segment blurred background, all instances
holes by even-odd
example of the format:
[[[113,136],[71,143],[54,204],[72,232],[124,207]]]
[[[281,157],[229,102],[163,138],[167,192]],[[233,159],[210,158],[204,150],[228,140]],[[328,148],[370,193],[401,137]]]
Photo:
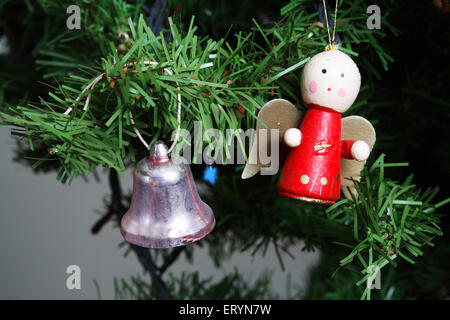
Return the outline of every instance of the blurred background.
[[[114,278],[120,279],[139,274],[145,279],[144,270],[132,253],[126,260],[123,256],[125,250],[117,245],[123,241],[120,231],[111,223],[107,224],[98,235],[92,235],[91,229],[101,215],[94,211],[102,209],[102,201],[109,191],[106,170],[99,170],[100,181],[76,179],[70,187],[56,182],[56,173],[34,174],[30,168],[15,162],[16,141],[10,135],[10,129],[0,126],[1,147],[0,164],[2,178],[0,182],[1,191],[0,200],[3,220],[0,226],[1,257],[0,262],[0,299],[115,299]],[[196,248],[192,263],[181,257],[170,271],[177,277],[183,272],[198,271],[202,278],[211,278],[217,281],[237,268],[249,282],[255,282],[260,274],[271,273],[273,291],[283,297],[287,296],[286,285],[290,280],[295,290],[304,290],[309,269],[318,263],[319,252],[301,252],[302,242],[292,248],[296,255],[296,260],[286,256],[286,271],[280,269],[273,246],[269,248],[265,256],[258,254],[253,257],[245,253],[235,253],[219,268],[215,267],[205,248]],[[66,281],[69,276],[66,272],[69,265],[78,265],[81,270],[81,290],[67,290]],[[124,189],[131,191],[132,183],[132,170],[128,169],[121,180]],[[98,281],[100,296],[95,285],[94,280]]]

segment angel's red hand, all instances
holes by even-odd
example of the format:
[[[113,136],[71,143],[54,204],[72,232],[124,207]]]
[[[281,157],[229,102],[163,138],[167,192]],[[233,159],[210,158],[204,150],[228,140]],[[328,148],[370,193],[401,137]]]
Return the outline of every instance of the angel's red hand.
[[[341,143],[341,156],[346,159],[348,159],[355,160],[351,152],[351,149],[353,145],[355,142],[355,140],[342,140]]]

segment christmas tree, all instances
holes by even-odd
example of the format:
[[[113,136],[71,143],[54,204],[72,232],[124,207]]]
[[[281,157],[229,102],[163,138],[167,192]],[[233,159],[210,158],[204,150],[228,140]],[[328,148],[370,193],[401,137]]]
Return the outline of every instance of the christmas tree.
[[[247,180],[240,179],[244,164],[227,164],[226,156],[240,152],[248,156],[248,141],[238,139],[236,144],[223,144],[212,153],[218,176],[206,179],[207,191],[201,197],[214,210],[216,228],[200,242],[167,250],[149,249],[126,243],[148,273],[151,280],[131,276],[117,284],[117,297],[139,299],[201,298],[210,299],[272,299],[270,278],[263,275],[255,283],[248,283],[238,270],[217,282],[204,279],[197,272],[175,277],[167,272],[182,254],[189,258],[198,246],[207,246],[212,260],[218,267],[232,252],[260,253],[273,244],[283,269],[283,256],[296,256],[289,249],[300,240],[304,241],[304,250],[321,250],[322,261],[310,274],[306,292],[291,292],[289,299],[375,299],[448,298],[450,279],[447,273],[449,261],[446,208],[449,198],[449,93],[448,89],[449,9],[445,1],[407,2],[380,0],[370,6],[364,1],[316,1],[308,0],[274,1],[136,1],[103,0],[25,1],[2,0],[0,4],[0,33],[10,48],[8,54],[1,55],[0,90],[0,115],[3,125],[12,126],[12,134],[22,137],[18,157],[35,171],[57,171],[59,183],[70,184],[76,177],[91,175],[98,166],[109,168],[110,198],[103,216],[92,230],[97,233],[107,221],[115,221],[117,226],[130,205],[130,196],[120,182],[123,171],[144,157],[157,140],[171,142],[178,126],[193,135],[195,126],[199,124],[204,132],[214,128],[225,139],[228,130],[255,128],[259,109],[270,100],[283,97],[305,112],[299,86],[302,69],[314,55],[324,50],[329,41],[328,31],[335,29],[339,49],[353,58],[361,73],[361,88],[357,100],[344,115],[360,115],[371,121],[377,131],[377,140],[359,181],[354,181],[358,196],[351,199],[342,198],[331,206],[306,203],[279,196],[276,189],[277,175],[259,175]],[[215,139],[204,134],[199,141],[190,141],[193,176],[200,181],[205,167],[201,151]],[[379,291],[371,284],[380,269],[383,273],[383,283]]]

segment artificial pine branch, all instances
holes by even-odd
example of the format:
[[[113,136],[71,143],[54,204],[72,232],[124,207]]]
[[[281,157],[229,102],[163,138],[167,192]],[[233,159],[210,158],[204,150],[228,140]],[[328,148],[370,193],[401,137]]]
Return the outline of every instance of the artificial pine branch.
[[[100,12],[88,6],[85,22],[88,31],[81,32],[79,36],[90,42],[97,41],[99,30],[92,31],[91,26],[99,26],[90,22],[91,15],[104,20],[112,19],[115,23],[102,39],[98,39],[100,47],[98,52],[108,55],[102,59],[102,68],[80,69],[89,72],[90,77],[78,72],[49,93],[51,100],[40,99],[40,105],[12,106],[0,114],[7,120],[3,123],[17,127],[13,134],[27,136],[31,150],[35,140],[43,141],[50,153],[36,162],[35,167],[48,160],[58,160],[61,167],[59,178],[70,183],[75,176],[90,173],[99,164],[122,172],[125,167],[123,162],[126,157],[134,159],[136,145],[133,129],[128,112],[133,111],[137,127],[151,143],[160,138],[169,139],[177,124],[174,106],[179,84],[183,102],[183,129],[192,130],[194,121],[201,121],[203,131],[216,127],[225,138],[227,129],[254,128],[257,111],[267,100],[280,95],[298,100],[298,75],[293,73],[305,64],[310,56],[320,51],[326,43],[325,33],[316,29],[312,22],[317,13],[304,16],[307,6],[304,1],[293,2],[282,9],[283,19],[278,25],[264,30],[256,21],[253,33],[238,32],[233,47],[223,39],[215,40],[198,37],[192,19],[186,31],[181,31],[169,18],[169,31],[154,35],[141,15],[136,25],[126,14],[133,12],[133,5],[114,0]],[[39,65],[74,68],[77,62],[69,57],[65,52],[41,51],[61,61],[38,60]],[[342,34],[354,39],[356,30],[361,30],[362,16],[354,17],[354,10],[343,8],[340,17],[345,21],[351,16],[353,27],[342,28]],[[81,100],[92,96],[88,110],[80,110],[83,103],[76,100],[83,88],[102,72],[107,73],[95,88],[84,93]],[[380,56],[389,57],[376,41],[376,35],[383,35],[382,31],[377,31],[364,41],[376,48]],[[127,34],[125,51],[119,48],[125,43],[104,42],[115,38],[117,34]],[[169,67],[175,75],[171,76],[160,73],[163,67]],[[355,55],[348,40],[342,50]],[[225,142],[222,152],[222,157],[229,154],[229,147]],[[145,65],[144,61],[158,61],[158,67]],[[74,110],[69,116],[60,114],[72,106]],[[43,6],[48,11],[57,9],[44,2]],[[107,10],[120,12],[114,19]],[[262,47],[255,39],[259,37],[264,38]],[[365,33],[357,33],[360,38]],[[205,143],[209,138],[203,137]]]
[[[340,267],[334,272],[327,275],[334,278],[345,269],[350,270],[356,269],[359,276],[354,280],[357,287],[365,286],[370,275],[367,271],[370,265],[379,267],[384,273],[388,266],[397,267],[401,260],[412,263],[422,255],[425,247],[434,245],[435,238],[443,234],[440,227],[441,216],[434,211],[450,202],[450,197],[436,203],[432,202],[437,193],[437,188],[421,191],[412,182],[412,174],[402,183],[389,178],[385,175],[393,167],[405,166],[405,163],[386,163],[382,154],[363,173],[361,182],[355,182],[359,198],[351,200],[343,199],[325,210],[323,206],[307,204],[278,196],[276,190],[276,180],[269,177],[256,177],[253,181],[241,180],[234,175],[223,173],[216,183],[217,194],[206,199],[215,209],[215,215],[218,222],[215,232],[203,240],[209,244],[211,255],[219,265],[231,252],[252,249],[252,254],[264,253],[270,243],[276,243],[287,251],[300,239],[305,240],[305,249],[320,249],[325,252],[334,250],[342,255],[336,262]],[[370,298],[370,290],[365,289],[362,298]],[[224,248],[222,244],[225,239],[230,248]],[[280,268],[284,263],[280,259]]]

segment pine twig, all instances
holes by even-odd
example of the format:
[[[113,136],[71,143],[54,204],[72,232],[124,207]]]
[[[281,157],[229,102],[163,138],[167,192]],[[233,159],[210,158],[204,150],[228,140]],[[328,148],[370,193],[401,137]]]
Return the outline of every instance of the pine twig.
[[[94,234],[94,235],[99,233],[103,227],[111,218],[114,214],[116,212],[113,210],[108,210],[108,212],[103,215],[94,225],[91,229],[91,233]]]
[[[165,260],[161,267],[159,267],[159,271],[160,275],[163,275],[166,270],[176,261],[179,255],[185,248],[186,247],[175,247],[169,255]]]

